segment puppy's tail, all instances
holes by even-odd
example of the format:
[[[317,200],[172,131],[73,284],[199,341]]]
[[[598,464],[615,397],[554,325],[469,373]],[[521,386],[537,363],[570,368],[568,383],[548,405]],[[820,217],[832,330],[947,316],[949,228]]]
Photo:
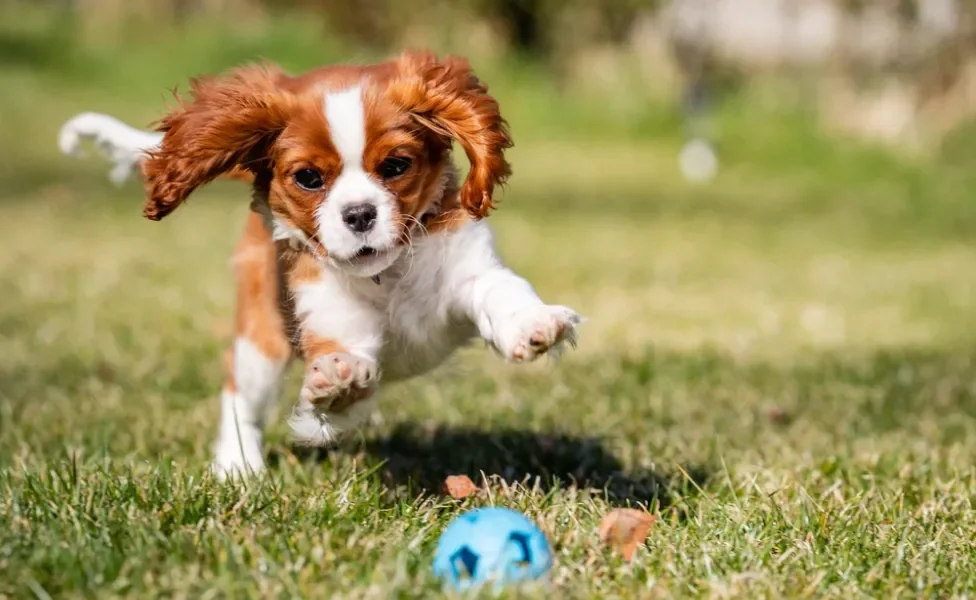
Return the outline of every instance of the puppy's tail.
[[[95,113],[82,113],[72,118],[63,125],[59,133],[58,142],[60,150],[67,155],[78,156],[82,139],[92,139],[95,144],[110,160],[113,164],[108,178],[117,185],[121,185],[130,176],[132,171],[145,157],[148,152],[158,147],[163,138],[162,134],[143,131],[132,127],[111,116]]]

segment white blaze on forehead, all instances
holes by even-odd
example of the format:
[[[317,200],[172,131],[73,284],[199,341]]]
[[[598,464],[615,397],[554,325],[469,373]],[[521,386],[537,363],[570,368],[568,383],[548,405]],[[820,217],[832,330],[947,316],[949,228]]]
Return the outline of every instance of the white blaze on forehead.
[[[362,168],[362,159],[365,147],[365,124],[364,109],[360,87],[356,86],[340,92],[326,94],[324,102],[325,115],[331,131],[332,140],[343,162],[345,168]]]
[[[395,217],[395,196],[365,170],[363,158],[366,142],[365,112],[361,87],[355,86],[342,91],[325,93],[323,100],[324,113],[329,126],[332,142],[342,161],[342,167],[316,211],[318,235],[330,258],[342,264],[354,258],[364,246],[383,251],[389,251],[384,260],[377,260],[364,266],[350,264],[343,267],[359,277],[371,276],[387,268],[400,254],[395,248],[399,233],[398,223]],[[362,204],[372,205],[376,209],[375,224],[366,232],[354,232],[346,223],[343,214],[348,207]]]

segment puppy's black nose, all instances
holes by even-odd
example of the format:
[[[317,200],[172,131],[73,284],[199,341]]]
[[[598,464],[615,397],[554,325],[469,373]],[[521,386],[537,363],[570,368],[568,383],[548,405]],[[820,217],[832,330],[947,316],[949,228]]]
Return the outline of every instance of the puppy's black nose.
[[[349,229],[357,233],[364,233],[370,230],[374,226],[377,215],[377,209],[373,204],[367,203],[363,203],[346,207],[341,212],[342,219]]]

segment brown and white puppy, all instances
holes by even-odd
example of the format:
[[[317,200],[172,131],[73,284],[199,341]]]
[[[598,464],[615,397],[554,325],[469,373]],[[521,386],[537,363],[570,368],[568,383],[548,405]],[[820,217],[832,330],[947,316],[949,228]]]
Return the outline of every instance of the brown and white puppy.
[[[493,207],[493,193],[511,172],[502,153],[512,144],[498,104],[462,58],[440,59],[429,53],[408,52],[391,61],[365,66],[329,66],[292,78],[271,65],[241,67],[222,77],[193,80],[190,97],[162,120],[157,133],[140,132],[104,115],[82,114],[63,126],[60,143],[65,152],[73,151],[80,137],[93,137],[113,154],[116,181],[135,165],[141,167],[147,193],[144,215],[157,221],[177,209],[196,188],[222,176],[250,179],[253,186],[252,211],[235,255],[237,283],[236,340],[230,353],[214,467],[222,476],[264,468],[262,437],[265,415],[276,398],[287,362],[295,355],[305,360],[305,381],[290,424],[299,441],[325,445],[363,422],[372,408],[381,370],[384,382],[428,372],[461,345],[478,335],[510,361],[528,361],[574,340],[580,317],[567,307],[543,304],[530,284],[501,264],[483,219]],[[461,145],[470,163],[470,172],[460,184],[451,157],[452,140]]]

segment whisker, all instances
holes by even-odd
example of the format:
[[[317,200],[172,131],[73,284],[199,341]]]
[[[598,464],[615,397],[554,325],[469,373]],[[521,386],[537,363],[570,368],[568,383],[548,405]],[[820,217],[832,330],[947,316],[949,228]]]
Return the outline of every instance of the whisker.
[[[403,276],[406,276],[410,274],[414,266],[415,260],[415,251],[413,237],[411,236],[405,226],[404,231],[408,234],[406,237],[407,249],[407,253],[409,257],[409,262],[406,270]],[[422,224],[410,215],[405,215],[405,219],[412,219],[422,226]]]
[[[315,259],[325,264],[327,257],[322,255],[319,251],[318,247],[314,245],[311,239],[307,238],[301,238],[300,240],[304,246],[304,247],[308,249]]]
[[[428,230],[421,220],[416,217],[412,215],[404,215],[404,219],[415,222],[420,229],[424,235],[430,235]]]

